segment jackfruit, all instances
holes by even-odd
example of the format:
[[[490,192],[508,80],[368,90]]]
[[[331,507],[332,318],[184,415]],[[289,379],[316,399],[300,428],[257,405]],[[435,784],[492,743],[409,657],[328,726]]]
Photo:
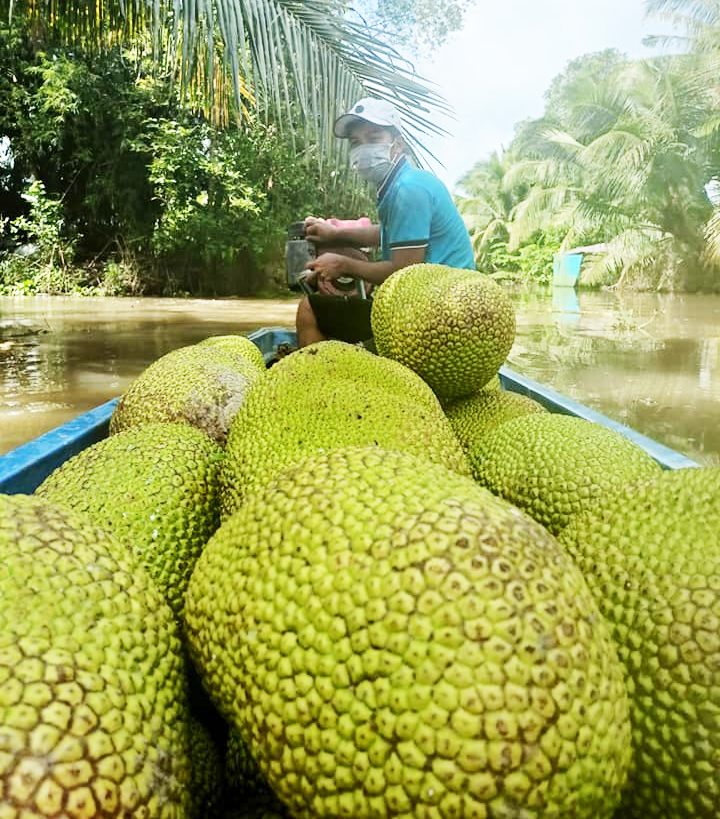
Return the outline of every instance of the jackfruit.
[[[245,350],[228,349],[221,344],[203,343],[172,350],[148,366],[130,385],[118,402],[110,421],[110,433],[114,434],[128,428],[155,422],[181,423],[197,427],[222,446],[225,442],[229,425],[251,386],[265,370],[249,357]]]
[[[485,390],[496,390],[502,388],[500,378],[497,372],[487,383],[482,389]]]
[[[523,415],[546,412],[545,408],[532,398],[506,390],[486,387],[473,395],[455,401],[444,407],[445,413],[463,449],[467,453],[476,440],[490,429],[506,421]]]
[[[181,424],[150,424],[126,430],[90,446],[53,471],[36,490],[36,494],[84,513],[96,526],[106,529],[136,554],[160,589],[177,617],[181,616],[183,597],[194,563],[207,540],[220,523],[220,468],[223,451],[198,429]]]
[[[489,430],[470,447],[468,455],[474,477],[478,483],[522,509],[556,535],[573,516],[586,509],[597,499],[617,494],[626,482],[651,478],[660,474],[661,468],[643,449],[618,432],[580,418],[550,413],[525,415],[505,422]]]
[[[191,774],[190,794],[191,798],[190,816],[194,819],[208,819],[217,815],[223,805],[226,794],[226,785],[223,755],[206,726],[191,714],[189,721],[190,738]]]
[[[393,361],[381,358],[355,346],[337,341],[325,341],[304,348],[282,359],[252,389],[232,422],[222,472],[222,508],[225,516],[239,507],[246,496],[272,479],[277,472],[313,453],[343,446],[372,445],[414,452],[469,476],[469,468],[462,450],[436,397],[417,375]]]
[[[560,540],[581,569],[611,630],[627,675],[632,707],[634,764],[622,804],[624,819],[716,819],[720,802],[720,583],[720,469],[707,467],[663,472],[653,480],[602,500],[590,511],[574,519],[560,535]]]
[[[257,345],[245,336],[237,335],[221,335],[208,337],[195,346],[202,347],[211,346],[236,355],[241,358],[245,358],[255,364],[261,369],[265,369],[265,361],[262,353]]]
[[[567,817],[601,819],[612,816],[630,761],[629,705],[620,664],[604,622],[578,569],[548,532],[516,508],[442,466],[410,455],[372,447],[338,450],[306,459],[249,499],[210,539],[194,570],[186,597],[186,635],[205,686],[227,718],[242,731],[270,785],[296,819],[335,817]]]
[[[490,277],[475,271],[461,270],[435,264],[416,264],[394,272],[377,290],[372,303],[371,322],[375,343],[379,354],[401,362],[420,375],[432,388],[443,404],[479,391],[491,380],[505,360],[514,342],[516,328],[514,308],[508,294]]]
[[[292,381],[314,379],[329,386],[338,379],[371,381],[375,380],[383,389],[400,397],[408,397],[434,410],[439,406],[438,399],[428,385],[410,369],[399,362],[386,358],[379,358],[366,349],[337,340],[328,340],[306,346],[289,354],[274,366],[272,378],[286,378]]]
[[[241,732],[231,728],[228,734],[225,752],[225,775],[232,798],[236,799],[255,793],[263,793],[270,790],[269,786]]]
[[[190,770],[186,690],[180,639],[172,613],[144,569],[119,543],[77,514],[34,496],[0,496],[0,788],[0,815],[5,819],[37,819],[55,817],[87,819],[188,819]]]

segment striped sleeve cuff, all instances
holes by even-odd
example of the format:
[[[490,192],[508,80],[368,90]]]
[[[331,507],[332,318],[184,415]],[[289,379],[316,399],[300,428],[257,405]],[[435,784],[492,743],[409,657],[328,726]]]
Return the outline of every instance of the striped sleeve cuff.
[[[428,239],[410,239],[402,241],[390,243],[390,249],[411,249],[427,247],[428,243]]]

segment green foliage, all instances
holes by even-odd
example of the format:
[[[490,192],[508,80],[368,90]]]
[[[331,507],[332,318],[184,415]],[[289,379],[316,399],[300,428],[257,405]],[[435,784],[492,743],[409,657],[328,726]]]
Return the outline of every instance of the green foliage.
[[[562,237],[563,248],[603,243],[608,250],[589,264],[580,281],[586,286],[631,285],[644,288],[698,287],[713,288],[720,262],[720,225],[705,186],[720,179],[720,117],[716,115],[720,61],[716,48],[711,57],[696,45],[694,53],[631,62],[612,49],[572,60],[565,72],[554,80],[546,95],[546,110],[540,119],[526,121],[517,126],[515,139],[500,161],[479,163],[460,183],[471,195],[461,203],[473,235],[480,269],[510,268],[511,262],[503,254],[524,256],[517,268],[533,278],[549,279],[549,269],[536,238],[540,235]],[[499,249],[500,224],[508,237],[506,249]],[[674,7],[685,6],[700,17],[699,7],[676,0]],[[703,48],[707,48],[709,28],[703,28]],[[716,3],[712,24],[720,31]]]
[[[246,247],[261,238],[255,231],[255,218],[260,215],[266,192],[257,178],[249,184],[242,159],[222,133],[216,135],[207,123],[184,125],[173,120],[148,120],[146,131],[132,143],[135,149],[147,152],[149,160],[149,177],[154,189],[154,197],[160,205],[160,213],[150,238],[151,248],[155,255],[176,260],[200,260],[212,266],[232,261],[240,242]]]
[[[458,207],[464,218],[471,235],[478,269],[492,275],[544,282],[552,280],[552,256],[560,247],[562,235],[537,231],[518,246],[510,242],[514,216],[520,204],[527,200],[530,187],[526,180],[514,181],[511,173],[515,159],[511,153],[506,153],[501,157],[494,153],[487,159],[478,162],[459,182],[465,195],[457,198]]]
[[[73,267],[75,241],[63,236],[63,219],[61,202],[46,195],[43,183],[38,180],[31,183],[23,197],[28,201],[30,208],[28,216],[19,216],[12,220],[3,220],[3,232],[21,242],[26,242],[27,253],[23,255],[8,253],[0,262],[0,292],[5,294],[62,293],[81,290],[80,279]]]
[[[378,10],[384,30],[374,29],[350,13],[345,0],[264,0],[238,6],[219,0],[204,5],[89,2],[36,4],[33,0],[1,1],[0,70],[0,140],[9,142],[12,162],[0,169],[0,204],[7,221],[0,249],[31,238],[40,248],[33,259],[10,254],[3,269],[3,286],[28,291],[89,290],[111,293],[250,293],[265,287],[281,263],[287,224],[311,213],[349,217],[370,212],[374,205],[345,171],[345,148],[331,133],[334,116],[367,90],[394,100],[408,117],[411,141],[416,149],[423,134],[440,132],[435,113],[448,109],[444,100],[421,80],[395,49],[391,7]],[[432,24],[438,37],[459,25],[459,12],[470,0],[412,0],[414,30]],[[45,199],[34,203],[22,198],[30,178],[42,182]],[[437,12],[445,10],[447,20],[434,20]]]
[[[526,278],[537,282],[548,283],[552,281],[553,273],[553,260],[556,253],[560,250],[561,240],[551,234],[540,233],[536,236],[534,241],[520,247],[517,252],[519,259],[519,266]]]
[[[602,51],[587,54],[570,61],[563,72],[554,78],[544,96],[546,101],[544,120],[561,124],[566,123],[569,117],[576,116],[574,109],[578,104],[585,106],[582,117],[585,122],[585,127],[591,134],[598,133],[606,125],[612,125],[612,120],[606,119],[607,114],[604,106],[588,104],[604,89],[615,84],[618,75],[629,63],[628,59],[616,49],[606,49]]]
[[[83,239],[79,252],[81,259],[93,256],[115,243],[119,234],[132,235],[143,232],[148,218],[151,193],[145,161],[130,150],[129,139],[137,134],[148,115],[159,110],[169,113],[172,109],[169,86],[162,87],[145,79],[142,65],[133,64],[129,56],[119,50],[92,57],[79,53],[59,50],[32,55],[25,52],[23,41],[17,40],[15,49],[0,50],[2,74],[11,73],[15,81],[0,84],[0,132],[9,138],[14,160],[20,179],[8,193],[19,197],[25,179],[34,177],[42,180],[49,195],[62,199],[66,233],[82,235]]]
[[[411,18],[393,13],[379,15],[382,25],[372,26],[350,9],[347,0],[258,0],[210,0],[206,3],[178,3],[173,0],[117,2],[113,0],[79,0],[69,3],[58,0],[0,0],[0,20],[9,21],[13,31],[26,32],[37,49],[53,48],[100,56],[122,45],[145,57],[154,77],[173,79],[183,98],[198,101],[204,114],[215,123],[230,124],[258,115],[280,124],[285,131],[317,147],[318,162],[337,165],[345,156],[331,130],[335,114],[370,89],[379,96],[392,99],[407,116],[410,140],[419,145],[426,134],[441,133],[436,114],[450,108],[436,90],[418,76],[413,65],[397,51],[399,32],[395,24],[407,24]],[[407,0],[412,10],[411,30],[421,34],[428,25],[435,33],[449,32],[459,24],[458,11],[471,0]]]
[[[422,47],[424,51],[431,52],[445,42],[449,36],[462,28],[466,12],[473,4],[474,0],[361,0],[352,6],[371,24],[382,30],[389,30],[394,38],[411,47]]]
[[[513,252],[509,250],[507,241],[497,240],[490,245],[478,264],[478,269],[497,278],[509,278],[522,280],[528,282],[547,283],[552,281],[554,256],[561,247],[561,239],[555,235],[538,232],[533,239]]]
[[[157,260],[173,270],[175,279],[192,292],[218,292],[222,287],[223,272],[240,267],[240,289],[249,292],[262,286],[261,268],[273,261],[284,248],[287,225],[311,213],[343,210],[353,204],[369,205],[334,177],[325,178],[284,140],[275,128],[255,121],[245,129],[219,130],[196,117],[182,120],[150,119],[140,137],[132,142],[134,149],[147,155],[149,176],[159,208],[159,214],[148,237],[148,249]]]
[[[303,151],[303,143],[252,117],[242,127],[218,128],[183,104],[169,80],[162,83],[128,52],[109,52],[92,56],[61,51],[32,55],[18,38],[12,43],[0,41],[0,133],[8,135],[14,174],[1,177],[3,205],[8,221],[0,241],[0,247],[32,242],[39,247],[32,259],[9,254],[3,267],[3,287],[22,292],[91,290],[108,294],[165,293],[246,294],[268,286],[267,277],[280,268],[288,224],[310,213],[348,217],[370,212],[372,203],[349,177],[326,166],[321,172],[313,145]],[[25,180],[34,176],[39,182],[28,190]]]

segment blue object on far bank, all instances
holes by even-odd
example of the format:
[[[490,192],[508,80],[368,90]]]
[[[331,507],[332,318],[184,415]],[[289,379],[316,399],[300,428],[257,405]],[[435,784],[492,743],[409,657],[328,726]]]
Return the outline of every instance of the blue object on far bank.
[[[560,287],[575,287],[579,278],[580,274],[583,257],[583,253],[556,253],[553,259],[553,286]]]

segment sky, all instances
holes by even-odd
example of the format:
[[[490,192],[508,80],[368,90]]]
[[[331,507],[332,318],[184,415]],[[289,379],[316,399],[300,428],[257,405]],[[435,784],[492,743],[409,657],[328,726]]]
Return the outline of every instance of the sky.
[[[416,62],[417,74],[433,83],[455,110],[455,121],[445,117],[440,123],[451,135],[443,137],[425,137],[423,141],[446,167],[431,163],[431,168],[452,191],[458,179],[478,161],[511,144],[515,124],[525,119],[539,117],[544,110],[543,95],[554,77],[563,72],[570,61],[584,54],[614,47],[634,60],[662,53],[641,44],[646,35],[672,33],[667,24],[655,19],[645,19],[645,0],[484,0],[475,0],[475,6],[468,11],[463,29],[427,58]]]

